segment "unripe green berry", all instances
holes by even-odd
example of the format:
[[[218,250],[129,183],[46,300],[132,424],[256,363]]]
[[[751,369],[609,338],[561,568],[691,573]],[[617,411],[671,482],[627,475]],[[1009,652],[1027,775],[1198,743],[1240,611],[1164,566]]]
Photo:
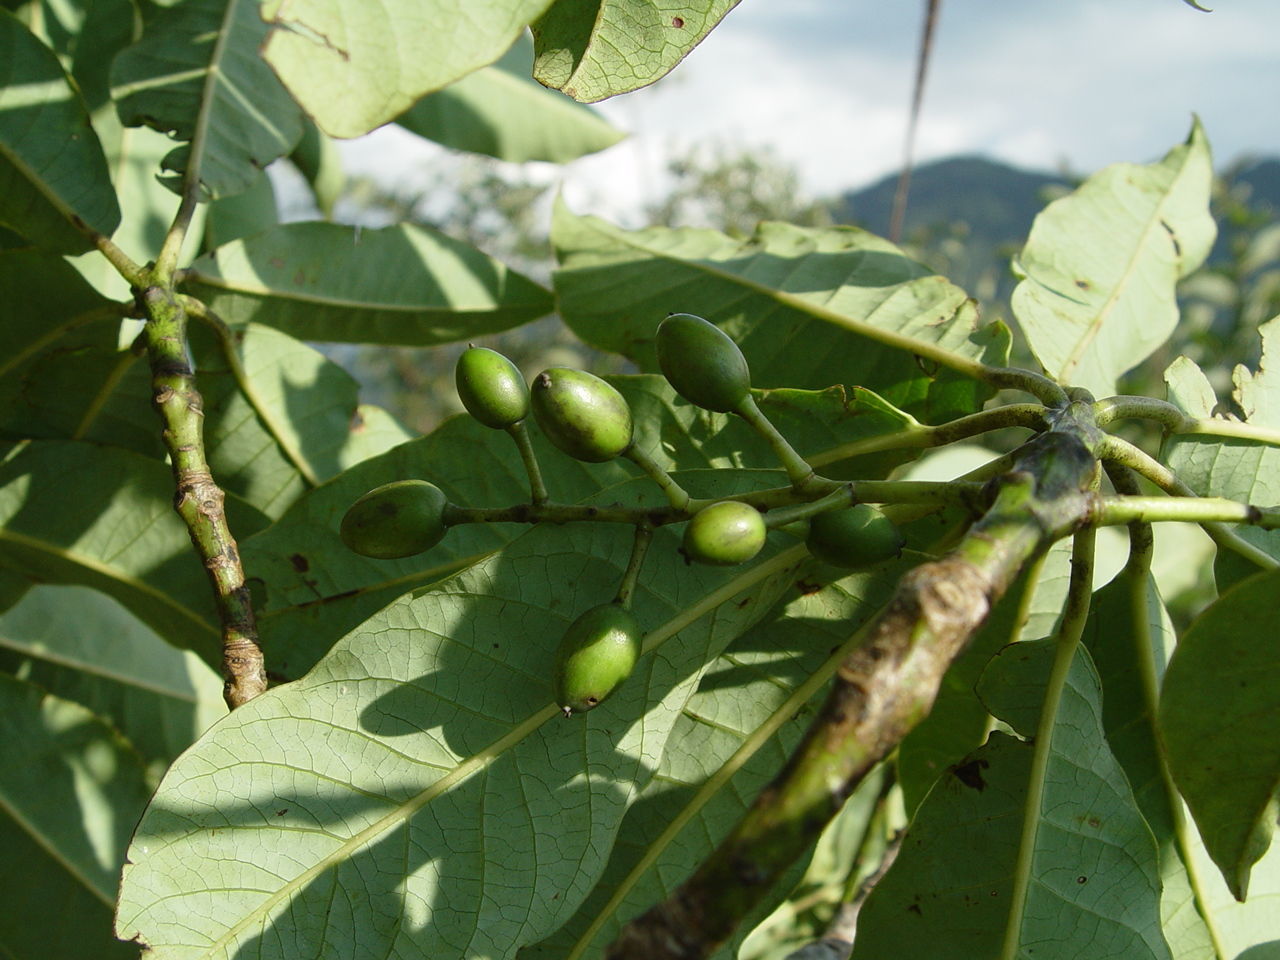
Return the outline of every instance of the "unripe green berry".
[[[657,327],[656,343],[659,365],[665,377],[678,394],[693,404],[715,412],[735,411],[749,393],[750,377],[747,361],[735,342],[715,325],[699,317],[689,314],[672,314]]]
[[[635,617],[616,603],[607,603],[590,609],[580,615],[568,629],[557,650],[554,683],[556,702],[567,715],[591,710],[610,695],[632,672],[640,654],[643,633]]]
[[[585,371],[555,366],[544,371],[534,379],[531,390],[531,403],[534,417],[542,431],[553,444],[571,457],[588,462],[604,462],[616,457],[630,446],[632,439],[632,416],[627,402],[617,390],[601,379]]]
[[[518,369],[508,358],[497,352],[486,348],[472,346],[459,357],[455,370],[455,378],[458,395],[467,411],[482,424],[497,429],[505,429],[521,421],[528,415],[530,403],[528,387]]]
[[[380,559],[403,558],[423,552],[438,543],[448,529],[442,518],[447,501],[443,492],[433,484],[420,480],[410,479],[389,483],[371,490],[356,501],[344,515],[340,529],[341,539],[350,550],[365,556]]]
[[[686,525],[683,540],[683,551],[690,560],[713,565],[734,565],[748,561],[761,551],[768,532],[761,513],[750,505],[739,501],[721,501],[704,508],[692,517]]]
[[[894,524],[877,509],[867,504],[857,504],[850,507],[837,509],[818,514],[811,519],[806,545],[812,555],[832,565],[852,568],[876,563],[900,555],[904,540]]]

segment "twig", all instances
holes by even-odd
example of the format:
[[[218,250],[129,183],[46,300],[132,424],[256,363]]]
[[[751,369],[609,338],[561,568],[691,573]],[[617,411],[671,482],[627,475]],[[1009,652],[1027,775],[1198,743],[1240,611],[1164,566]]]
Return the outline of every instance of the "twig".
[[[186,313],[173,295],[157,285],[146,289],[141,299],[148,317],[144,333],[152,374],[153,402],[164,423],[163,438],[169,453],[176,484],[175,508],[186,524],[191,540],[210,578],[222,626],[222,657],[225,701],[233,709],[267,689],[267,681],[251,602],[235,540],[228,527],[224,508],[224,493],[213,479],[205,456],[203,437],[203,406],[187,356]]]
[[[1057,539],[1073,531],[1086,517],[1097,472],[1091,424],[1064,417],[1051,432],[1034,439],[1005,481],[992,507],[947,557],[918,566],[903,577],[890,604],[858,633],[862,640],[842,663],[829,697],[789,763],[699,869],[667,899],[627,925],[606,955],[612,960],[694,960],[712,954],[840,808],[850,791],[929,712],[945,673],[1025,563]]]

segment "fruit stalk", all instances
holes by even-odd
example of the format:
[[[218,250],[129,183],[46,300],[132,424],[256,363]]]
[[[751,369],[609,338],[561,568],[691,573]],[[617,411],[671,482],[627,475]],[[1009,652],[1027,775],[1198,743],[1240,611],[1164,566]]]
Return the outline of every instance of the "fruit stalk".
[[[163,439],[170,457],[176,485],[175,508],[186,525],[193,544],[209,575],[221,624],[224,699],[232,710],[266,690],[267,680],[251,602],[235,540],[226,521],[223,490],[213,480],[205,454],[203,435],[203,402],[187,357],[186,312],[170,292],[153,285],[140,296],[148,318],[144,332],[152,377],[153,403],[164,422]]]
[[[948,555],[906,573],[890,603],[859,631],[863,639],[841,664],[831,693],[791,760],[705,862],[668,898],[626,926],[607,954],[610,960],[688,960],[709,956],[732,935],[735,925],[760,902],[793,861],[806,850],[856,786],[930,710],[945,673],[1024,566],[1056,540],[1074,531],[1089,514],[1091,489],[1097,475],[1096,436],[1085,408],[1065,414],[1052,430],[1028,444],[1012,471],[1003,477],[994,504]]]

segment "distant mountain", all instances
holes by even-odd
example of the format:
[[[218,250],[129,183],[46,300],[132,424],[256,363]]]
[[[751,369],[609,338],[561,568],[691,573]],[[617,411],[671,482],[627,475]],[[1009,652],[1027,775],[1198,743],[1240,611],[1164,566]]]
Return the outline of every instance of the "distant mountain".
[[[966,223],[971,238],[989,246],[1023,243],[1035,216],[1055,193],[1071,186],[1065,177],[1024,170],[980,156],[963,156],[926,163],[913,170],[903,237],[908,238],[922,229],[933,229],[945,224]],[[845,194],[836,210],[836,220],[856,224],[883,236],[888,234],[898,177],[895,173],[863,189]]]

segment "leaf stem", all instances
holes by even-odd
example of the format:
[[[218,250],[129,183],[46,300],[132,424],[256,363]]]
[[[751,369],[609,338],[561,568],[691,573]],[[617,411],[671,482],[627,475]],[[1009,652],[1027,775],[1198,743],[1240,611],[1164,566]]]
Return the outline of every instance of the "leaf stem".
[[[690,508],[691,497],[671,476],[664,468],[633,442],[622,454],[640,467],[661,489],[674,509],[683,511]]]
[[[926,448],[945,445],[991,431],[1013,427],[1023,427],[1040,431],[1048,428],[1044,405],[1025,403],[1004,405],[969,415],[935,426],[916,425],[891,433],[848,443],[809,458],[809,462],[814,468],[868,454],[891,450]]]
[[[1280,507],[1261,508],[1225,498],[1207,497],[1172,497],[1117,496],[1101,498],[1091,520],[1098,525],[1109,525],[1173,521],[1192,522],[1203,524],[1212,522],[1241,523],[1268,529],[1280,529]]]
[[[654,528],[645,522],[636,525],[632,552],[614,601],[624,609],[630,609],[640,571],[652,540]]]
[[[1104,459],[1130,468],[1170,494],[1179,497],[1196,498],[1196,493],[1179,478],[1175,473],[1134,445],[1118,437],[1107,435],[1102,440],[1099,447],[1099,455]],[[1221,547],[1229,549],[1264,569],[1270,570],[1280,568],[1280,561],[1242,538],[1218,522],[1201,521],[1201,525],[1213,540]]]
[[[90,231],[89,235],[97,248],[117,272],[135,289],[143,289],[149,282],[149,271],[134,261],[109,238],[95,231]]]
[[[1118,419],[1141,419],[1154,421],[1160,424],[1170,433],[1182,435],[1206,435],[1254,441],[1270,445],[1280,445],[1280,430],[1219,417],[1197,418],[1188,416],[1173,404],[1153,398],[1132,396],[1115,396],[1098,401],[1094,404],[1096,420],[1100,426]]]
[[[815,479],[814,468],[798,454],[787,440],[760,409],[749,392],[734,411],[765,439],[777,456],[793,486],[798,490],[802,490]]]
[[[1068,394],[1059,384],[1047,377],[1029,370],[1003,367],[994,367],[983,364],[976,372],[975,376],[998,388],[1019,390],[1035,397],[1048,407],[1057,408],[1065,407],[1070,401]]]
[[[548,501],[548,494],[525,422],[521,420],[507,428],[507,432],[513,439],[518,449],[530,482],[531,504],[542,505]]]

